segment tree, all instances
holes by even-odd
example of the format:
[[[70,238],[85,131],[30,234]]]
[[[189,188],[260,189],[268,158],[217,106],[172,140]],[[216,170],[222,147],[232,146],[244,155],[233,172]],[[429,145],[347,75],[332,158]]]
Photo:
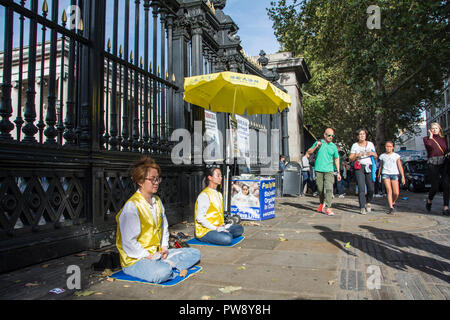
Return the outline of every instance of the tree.
[[[365,127],[369,132],[369,137],[376,142],[378,151],[382,151],[381,147],[386,139],[394,140],[398,130],[412,130],[417,123],[424,105],[430,105],[437,101],[443,85],[443,80],[449,76],[450,56],[449,28],[448,23],[449,9],[445,1],[429,0],[279,0],[272,1],[268,13],[274,24],[275,34],[285,50],[291,51],[296,55],[302,55],[311,66],[312,80],[304,88],[305,119],[313,125],[312,129],[315,134],[321,135],[325,126],[332,126],[343,143],[348,146],[356,139],[354,133],[358,127]],[[370,5],[375,5],[379,7],[381,15],[380,29],[369,29],[367,23],[372,15],[367,13]]]

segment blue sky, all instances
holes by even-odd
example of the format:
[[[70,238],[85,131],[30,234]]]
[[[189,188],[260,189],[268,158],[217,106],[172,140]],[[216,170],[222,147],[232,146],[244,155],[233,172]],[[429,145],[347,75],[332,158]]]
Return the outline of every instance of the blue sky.
[[[279,44],[275,37],[272,27],[272,23],[267,14],[266,8],[270,7],[270,2],[274,0],[228,0],[226,6],[223,11],[233,19],[240,29],[237,34],[241,40],[241,44],[246,53],[251,56],[259,55],[260,50],[263,49],[267,54],[276,53],[280,48]]]

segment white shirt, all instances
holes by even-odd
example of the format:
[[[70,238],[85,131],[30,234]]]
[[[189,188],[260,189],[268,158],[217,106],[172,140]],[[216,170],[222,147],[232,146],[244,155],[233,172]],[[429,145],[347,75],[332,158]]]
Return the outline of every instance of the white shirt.
[[[209,196],[204,192],[201,192],[197,199],[197,206],[196,219],[202,226],[211,230],[216,230],[217,227],[215,226],[207,220],[206,215],[207,212],[209,208],[210,204]],[[214,192],[214,196],[215,195],[213,200],[216,207],[220,207],[221,206],[220,201],[221,203],[219,192],[216,190],[209,188]]]
[[[310,169],[310,165],[309,158],[307,156],[303,156],[302,159],[302,171],[309,171]]]
[[[140,220],[136,206],[132,201],[128,201],[125,205],[119,218],[120,229],[121,235],[122,247],[125,252],[130,258],[141,259],[151,255],[148,251],[144,249],[137,239],[141,233]],[[163,231],[161,245],[168,247],[169,237],[168,224],[164,207],[161,202],[162,212],[162,227]],[[156,220],[156,198],[152,196],[152,206],[147,203],[153,215],[155,222]]]
[[[362,152],[363,153],[362,157],[358,159],[362,165],[371,165],[372,163],[371,157],[364,155],[368,152],[373,152],[375,151],[375,147],[373,143],[368,141],[367,140],[367,144],[364,148],[364,146],[360,146],[358,143],[354,143],[351,148],[351,154],[358,154]]]
[[[384,161],[383,162],[382,174],[397,175],[399,174],[398,166],[397,165],[397,161],[400,157],[401,156],[394,152],[390,154],[383,153],[380,157],[380,161]]]

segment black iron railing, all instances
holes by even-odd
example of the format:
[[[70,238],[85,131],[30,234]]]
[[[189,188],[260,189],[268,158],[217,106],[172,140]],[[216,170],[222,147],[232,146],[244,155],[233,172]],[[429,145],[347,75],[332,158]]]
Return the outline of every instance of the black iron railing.
[[[193,132],[195,121],[204,121],[202,110],[183,101],[183,77],[227,70],[265,76],[261,67],[242,53],[239,39],[235,35],[238,27],[222,11],[225,1],[213,1],[215,9],[205,1],[157,0],[51,0],[0,0],[0,32],[2,41],[0,51],[0,272],[88,248],[94,248],[114,243],[115,215],[135,189],[128,173],[129,165],[143,154],[153,156],[164,170],[160,192],[170,224],[192,217],[196,197],[201,190],[202,166],[187,165],[175,166],[169,157],[173,144],[170,138],[175,129],[183,128]],[[281,119],[279,115],[248,116],[253,130],[267,129],[270,137],[270,128],[280,128]],[[218,114],[218,129],[224,132],[227,114]],[[40,249],[41,255],[26,254]],[[17,260],[20,251],[22,258]]]

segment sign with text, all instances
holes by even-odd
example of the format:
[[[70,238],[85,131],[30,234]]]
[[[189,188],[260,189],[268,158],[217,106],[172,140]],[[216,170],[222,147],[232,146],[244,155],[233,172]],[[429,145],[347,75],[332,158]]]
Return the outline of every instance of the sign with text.
[[[270,219],[275,217],[275,202],[276,186],[275,179],[259,180],[253,180],[233,178],[232,180],[231,195],[231,215],[238,214],[242,220],[263,220]]]

